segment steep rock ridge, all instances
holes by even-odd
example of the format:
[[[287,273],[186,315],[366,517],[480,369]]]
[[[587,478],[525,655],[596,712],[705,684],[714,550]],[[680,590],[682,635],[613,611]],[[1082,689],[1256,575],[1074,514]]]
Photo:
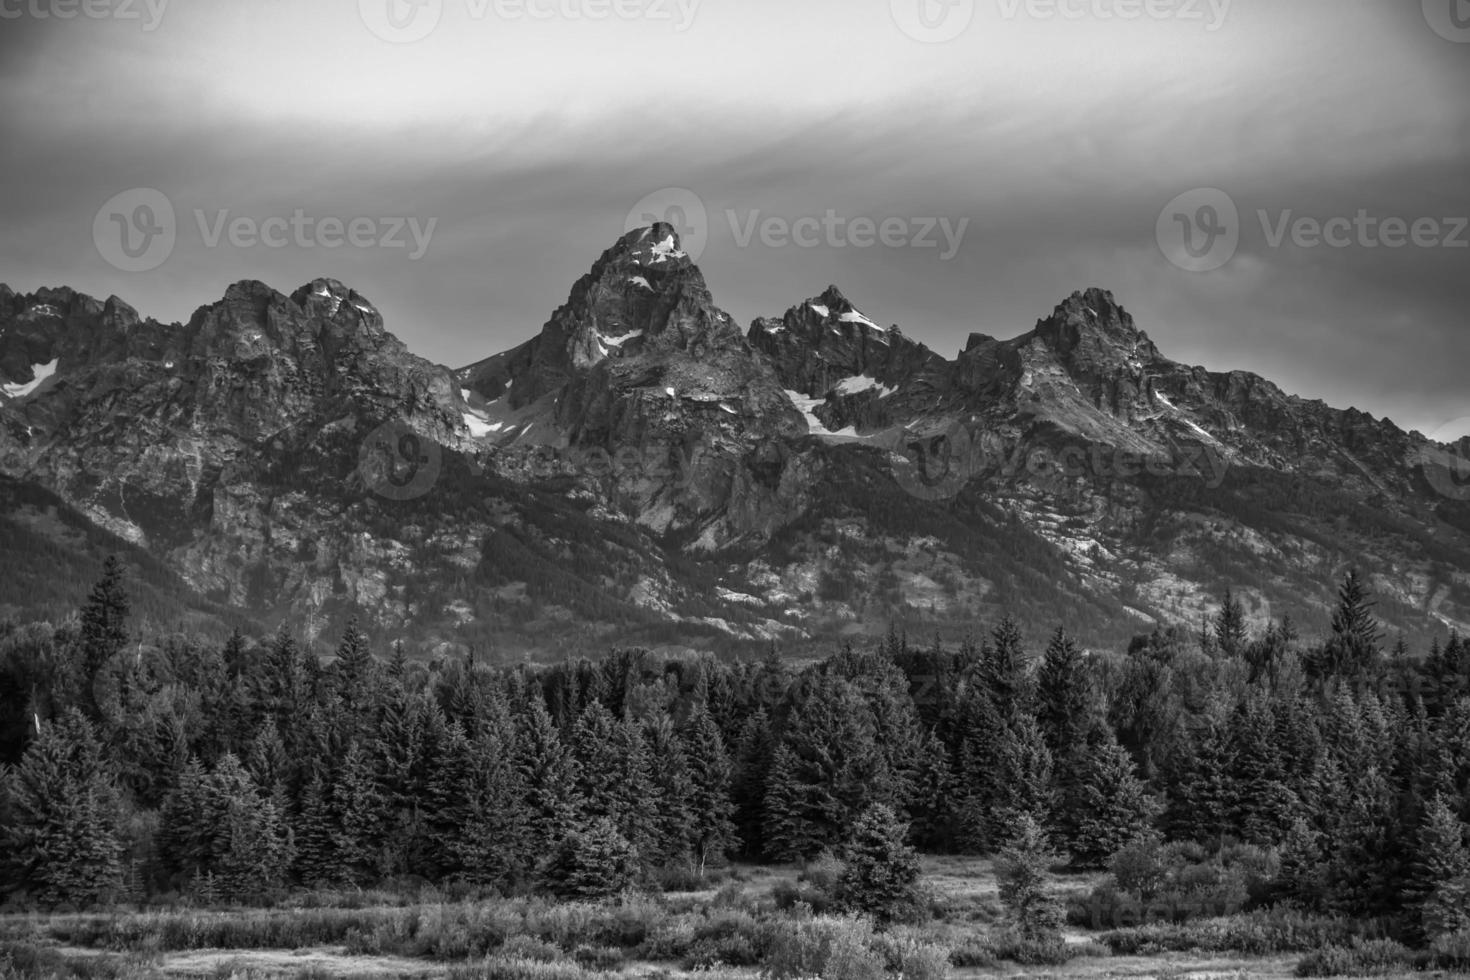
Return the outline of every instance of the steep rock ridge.
[[[782,319],[757,318],[747,334],[753,347],[768,357],[784,389],[802,403],[825,431],[836,432],[851,429],[857,435],[896,425],[934,401],[948,386],[946,361],[926,347],[904,336],[896,326],[883,329],[864,315],[833,285],[822,294],[788,310]]]
[[[568,474],[585,478],[590,453],[617,454],[634,465],[610,466],[598,485],[616,510],[654,531],[689,536],[701,550],[722,547],[739,540],[762,540],[801,510],[804,488],[814,476],[810,466],[792,457],[782,439],[802,432],[802,419],[728,314],[716,307],[701,273],[682,249],[674,228],[660,224],[626,234],[602,256],[535,338],[502,357],[482,361],[457,373],[464,388],[484,401],[478,408],[486,441],[497,448],[489,465],[504,470],[522,465],[528,447],[549,445],[562,449]]]
[[[1470,623],[1470,505],[1432,486],[1421,464],[1426,440],[1370,416],[1292,397],[1260,377],[1170,362],[1107,291],[1072,294],[1030,330],[1005,340],[977,334],[950,360],[869,317],[834,287],[742,332],[718,306],[669,225],[628,232],[602,254],[534,337],[456,372],[412,356],[366,298],[335,280],[315,279],[287,296],[256,282],[237,283],[182,325],[145,319],[117,297],[102,302],[61,287],[25,296],[0,286],[0,469],[31,502],[49,493],[158,558],[209,602],[331,630],[352,612],[430,649],[492,644],[507,655],[596,651],[618,643],[797,644],[903,621],[920,632],[975,630],[1005,608],[1039,631],[1062,621],[1091,642],[1115,644],[1156,625],[1194,625],[1228,583],[1260,619],[1288,612],[1304,626],[1324,625],[1334,578],[1350,563],[1372,570],[1386,622],[1414,634]],[[368,460],[421,480],[404,493],[382,493]],[[31,503],[5,526],[28,529],[56,526]]]

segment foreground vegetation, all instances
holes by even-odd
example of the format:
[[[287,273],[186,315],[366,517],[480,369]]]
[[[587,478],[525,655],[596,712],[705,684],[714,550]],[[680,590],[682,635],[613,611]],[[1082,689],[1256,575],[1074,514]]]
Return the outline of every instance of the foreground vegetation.
[[[182,636],[135,637],[122,568],[111,562],[75,622],[0,626],[0,913],[0,967],[12,975],[107,976],[202,970],[178,961],[189,950],[315,950],[343,960],[310,969],[551,978],[614,972],[697,971],[790,978],[940,977],[962,970],[1059,970],[1159,956],[1275,957],[1268,970],[1319,976],[1470,969],[1470,647],[1453,636],[1421,658],[1384,648],[1360,579],[1346,579],[1330,635],[1313,644],[1282,622],[1253,637],[1231,596],[1199,637],[1155,631],[1117,655],[1084,655],[1060,630],[1034,659],[1015,625],[1003,620],[983,644],[915,647],[899,634],[811,665],[656,657],[637,651],[539,668],[378,659],[354,626],[325,666],[284,630],[262,642],[237,634],[221,647]],[[250,969],[291,972],[274,959]]]
[[[1456,971],[1465,951],[1413,951],[1390,941],[1360,941],[1350,921],[1278,910],[1101,932],[1071,925],[1052,942],[1029,942],[1004,900],[995,863],[975,858],[927,859],[920,885],[926,912],[923,923],[877,926],[870,917],[821,912],[789,900],[793,890],[828,903],[840,863],[825,857],[800,868],[735,867],[712,875],[719,883],[701,891],[627,895],[597,903],[445,894],[438,890],[299,893],[273,909],[167,908],[86,913],[14,915],[0,918],[0,976],[121,980],[168,975],[265,977],[388,976],[577,980],[614,976],[824,978],[925,980],[982,973],[1015,976],[1269,976],[1400,975]],[[1085,913],[1087,898],[1109,876],[1066,874],[1051,882],[1049,893],[1073,920]]]

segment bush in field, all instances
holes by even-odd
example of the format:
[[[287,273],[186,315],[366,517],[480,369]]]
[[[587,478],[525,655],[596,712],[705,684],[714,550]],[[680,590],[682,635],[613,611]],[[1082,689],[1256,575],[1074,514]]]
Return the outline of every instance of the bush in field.
[[[633,885],[640,871],[637,850],[607,817],[594,821],[586,830],[572,830],[560,842],[543,874],[544,883],[557,895],[565,898],[602,899],[619,894]]]
[[[1138,899],[1146,911],[1149,904],[1165,889],[1169,880],[1170,868],[1165,856],[1162,840],[1156,835],[1151,834],[1136,838],[1116,853],[1111,860],[1109,868],[1118,887]]]
[[[871,924],[862,918],[821,916],[777,920],[772,923],[768,949],[762,974],[774,980],[795,980],[818,977],[828,980],[881,980],[885,975],[885,957],[874,948],[874,936]]]
[[[1393,974],[1413,970],[1415,961],[1412,951],[1398,943],[1390,940],[1355,940],[1348,946],[1329,946],[1309,954],[1298,964],[1295,973],[1297,977],[1358,977]]]
[[[950,953],[945,947],[907,935],[889,937],[884,949],[889,969],[903,980],[944,980],[950,975]]]
[[[1063,920],[1062,906],[1048,891],[1048,866],[1055,856],[1050,850],[1044,832],[1029,814],[1023,814],[1018,821],[1015,835],[997,859],[996,866],[1001,899],[1020,933],[1029,940],[1047,940],[1056,935]]]
[[[880,922],[913,919],[922,905],[918,886],[920,870],[917,854],[906,842],[909,827],[886,805],[875,805],[864,812],[855,825],[844,851],[845,864],[837,884],[837,897],[846,909],[872,914]]]

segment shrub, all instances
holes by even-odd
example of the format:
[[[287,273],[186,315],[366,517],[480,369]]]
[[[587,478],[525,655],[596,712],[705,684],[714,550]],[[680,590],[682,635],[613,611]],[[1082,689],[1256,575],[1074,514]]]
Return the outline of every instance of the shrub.
[[[532,936],[524,935],[515,935],[506,940],[495,955],[499,958],[510,960],[519,959],[547,963],[557,962],[565,959],[565,954],[560,947]]]
[[[882,980],[885,974],[884,957],[873,948],[874,938],[871,924],[865,919],[827,916],[773,921],[764,964],[764,974],[775,980],[796,980],[800,978],[822,977],[828,980]]]
[[[890,940],[886,949],[889,969],[904,980],[944,980],[950,975],[950,952],[943,946],[923,941],[912,936],[894,936]]]
[[[1412,969],[1415,961],[1413,953],[1407,948],[1393,940],[1355,940],[1347,946],[1330,945],[1307,955],[1297,966],[1295,976],[1302,977],[1369,976],[1390,974]]]
[[[1463,930],[1459,932],[1439,936],[1432,941],[1426,958],[1429,968],[1470,973],[1470,930]]]

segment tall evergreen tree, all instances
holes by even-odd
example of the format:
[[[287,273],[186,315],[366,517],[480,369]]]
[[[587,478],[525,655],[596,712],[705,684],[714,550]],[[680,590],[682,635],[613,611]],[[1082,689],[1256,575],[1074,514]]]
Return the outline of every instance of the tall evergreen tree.
[[[101,578],[96,582],[82,607],[80,637],[84,688],[88,709],[98,718],[103,706],[97,702],[97,681],[99,673],[128,643],[127,621],[130,610],[130,601],[124,585],[123,569],[117,555],[110,555],[105,559]]]
[[[1221,608],[1214,620],[1214,636],[1215,646],[1224,656],[1234,658],[1244,652],[1248,638],[1244,607],[1228,587],[1223,598]]]
[[[710,860],[722,860],[738,843],[733,819],[735,808],[731,796],[733,767],[714,717],[697,701],[682,734],[687,753],[691,791],[689,806],[692,817],[691,834],[696,864],[701,874]]]
[[[1001,900],[1021,934],[1031,941],[1056,940],[1063,920],[1061,904],[1051,893],[1048,867],[1053,858],[1046,836],[1040,824],[1029,814],[1023,814],[1017,822],[1015,831],[997,859],[996,870]]]
[[[1114,853],[1150,826],[1159,809],[1137,775],[1132,757],[1117,741],[1110,728],[1099,722],[1093,726],[1086,743],[1067,760],[1056,812],[1056,824],[1059,829],[1060,842],[1072,856],[1073,864],[1080,868],[1102,869]]]
[[[1089,732],[1090,688],[1084,659],[1074,641],[1063,630],[1058,629],[1048,645],[1037,678],[1037,718],[1048,748],[1056,759],[1069,758],[1086,740]]]
[[[1324,649],[1320,672],[1329,675],[1363,676],[1376,664],[1380,656],[1381,631],[1372,614],[1371,593],[1356,569],[1351,569],[1339,589],[1337,607],[1332,617],[1330,637]]]
[[[1430,803],[1417,838],[1408,891],[1410,899],[1416,905],[1422,937],[1430,940],[1470,930],[1470,852],[1465,843],[1466,828],[1443,795],[1437,795]]]
[[[876,803],[859,816],[842,851],[844,865],[837,889],[837,898],[848,909],[873,916],[880,922],[889,922],[914,916],[922,900],[918,888],[920,869],[917,854],[907,842],[909,827],[889,806]]]
[[[35,901],[48,906],[64,905],[87,906],[103,902],[114,896],[122,884],[122,851],[118,794],[91,724],[74,708],[56,722],[42,725],[17,766],[5,774],[2,788],[8,819],[2,831],[12,880],[26,889]]]

